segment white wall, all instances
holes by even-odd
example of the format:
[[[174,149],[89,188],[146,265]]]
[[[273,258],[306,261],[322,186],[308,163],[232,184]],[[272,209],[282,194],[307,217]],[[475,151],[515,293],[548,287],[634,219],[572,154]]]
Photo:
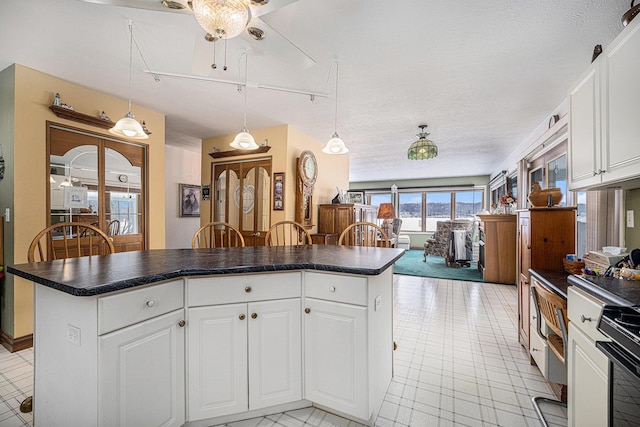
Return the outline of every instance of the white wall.
[[[165,145],[165,187],[166,191],[165,198],[165,237],[167,249],[178,248],[190,248],[193,235],[200,225],[200,217],[179,217],[179,183],[200,185],[201,169],[201,149],[199,144],[195,146],[178,147]]]

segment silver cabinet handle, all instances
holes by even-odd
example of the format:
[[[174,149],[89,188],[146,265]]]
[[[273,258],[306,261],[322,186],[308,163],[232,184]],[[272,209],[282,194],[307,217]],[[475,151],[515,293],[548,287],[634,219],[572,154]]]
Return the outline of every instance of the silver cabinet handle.
[[[591,322],[592,320],[592,318],[590,317],[586,317],[583,315],[581,315],[580,318],[581,322],[584,323],[587,321]]]
[[[156,305],[156,301],[154,300],[149,300],[144,304],[148,307],[150,307],[150,308],[155,306]]]

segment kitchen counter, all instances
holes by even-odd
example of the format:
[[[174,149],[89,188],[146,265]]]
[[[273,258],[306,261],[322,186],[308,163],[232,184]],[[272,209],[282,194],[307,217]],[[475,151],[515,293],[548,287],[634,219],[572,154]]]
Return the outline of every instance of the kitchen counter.
[[[625,306],[640,306],[640,281],[631,281],[608,277],[600,277],[571,275],[568,279],[569,284],[577,287],[589,293],[602,301],[606,304]]]
[[[222,424],[316,405],[361,424],[373,426],[393,374],[393,263],[405,253],[400,249],[313,245],[309,246],[155,250],[111,254],[10,266],[10,273],[35,281],[34,364],[34,417],[52,427],[76,425],[100,427],[129,426],[201,427]]]
[[[313,270],[362,275],[377,275],[388,268],[404,254],[404,250],[396,249],[325,245],[305,246],[223,248],[207,249],[174,249],[125,252],[107,255],[56,260],[47,262],[13,265],[8,267],[8,272],[40,284],[77,296],[91,296],[181,277],[268,272],[295,270]]]
[[[569,285],[567,280],[570,274],[563,271],[539,270],[529,269],[529,273],[552,291],[566,300],[567,298],[567,290]]]

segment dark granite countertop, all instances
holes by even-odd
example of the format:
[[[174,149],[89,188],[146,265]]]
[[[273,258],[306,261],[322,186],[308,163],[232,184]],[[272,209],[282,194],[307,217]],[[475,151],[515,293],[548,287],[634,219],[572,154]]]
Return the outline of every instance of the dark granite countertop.
[[[43,285],[77,296],[90,296],[180,277],[300,270],[315,270],[362,275],[376,275],[382,273],[404,254],[403,249],[374,248],[328,245],[312,245],[306,246],[225,248],[207,249],[172,249],[125,252],[108,255],[63,259],[46,262],[13,265],[8,267],[8,272]]]
[[[570,284],[579,288],[593,295],[607,304],[626,306],[640,306],[640,281],[634,281],[622,280],[617,278],[607,277],[581,276],[572,275],[568,279]]]
[[[563,271],[539,270],[529,269],[529,273],[545,285],[555,293],[566,300],[567,298],[567,289],[569,285],[567,280],[570,275],[569,273]]]

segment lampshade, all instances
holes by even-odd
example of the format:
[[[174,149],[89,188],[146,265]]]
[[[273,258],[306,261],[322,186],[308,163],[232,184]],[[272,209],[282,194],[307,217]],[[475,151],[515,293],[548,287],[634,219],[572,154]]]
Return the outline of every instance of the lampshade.
[[[435,158],[438,154],[438,148],[435,143],[427,138],[430,133],[424,132],[424,128],[428,125],[420,125],[421,132],[416,135],[419,139],[410,145],[407,153],[408,159],[413,160],[422,160],[426,159]]]
[[[144,131],[142,125],[138,122],[130,111],[123,117],[124,118],[119,119],[113,127],[109,129],[109,132],[115,135],[122,136],[133,139],[147,139],[148,135]]]
[[[344,142],[338,135],[337,133],[334,133],[332,137],[325,146],[322,151],[328,154],[344,154],[349,151]]]
[[[392,203],[381,203],[379,206],[377,219],[395,219],[396,217],[394,208]]]
[[[229,39],[240,35],[247,25],[250,19],[249,3],[248,0],[192,0],[193,11],[197,21],[201,27],[215,38],[222,38]]]
[[[237,149],[248,150],[253,150],[259,148],[259,147],[255,141],[254,137],[250,134],[246,128],[243,128],[241,132],[237,134],[233,141],[230,144],[230,146]]]

